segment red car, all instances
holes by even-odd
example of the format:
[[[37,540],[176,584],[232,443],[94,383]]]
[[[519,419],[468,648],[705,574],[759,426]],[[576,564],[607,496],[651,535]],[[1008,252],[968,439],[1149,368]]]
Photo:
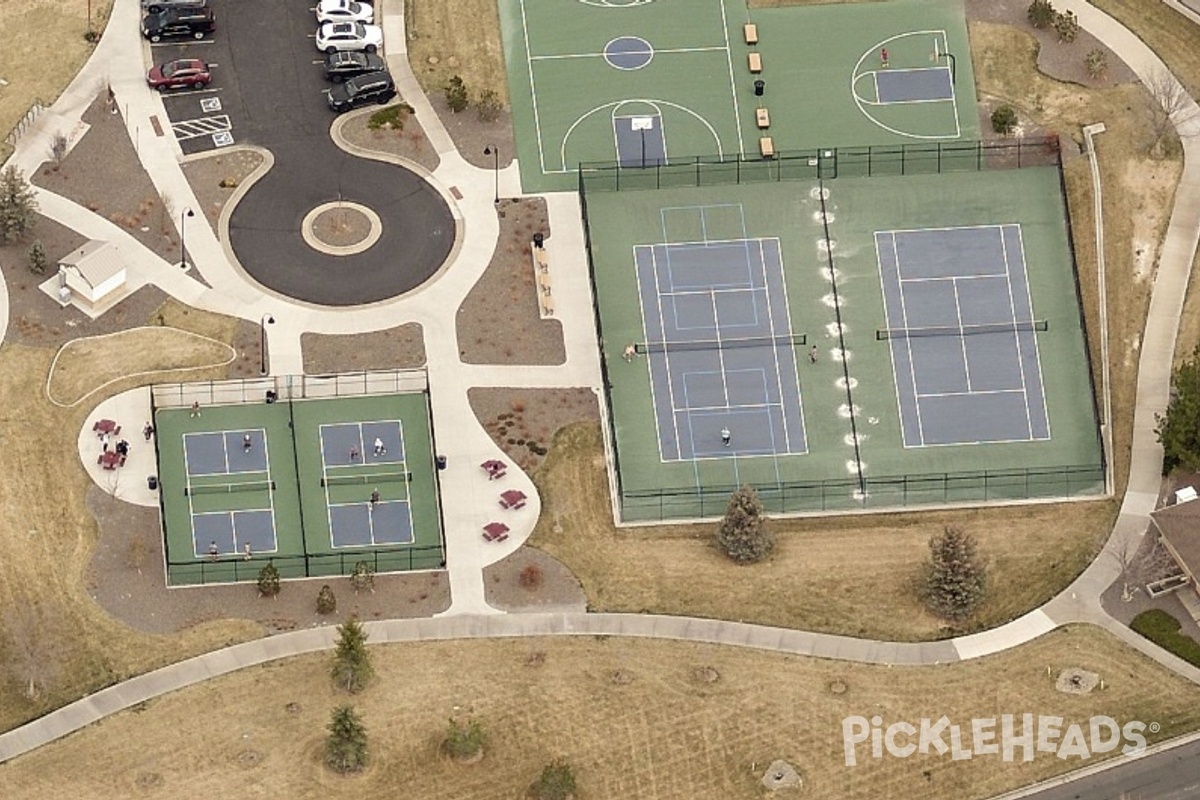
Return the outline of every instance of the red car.
[[[211,79],[209,67],[203,60],[195,59],[180,59],[154,67],[149,72],[147,78],[148,84],[161,92],[177,88],[201,88],[207,85]]]

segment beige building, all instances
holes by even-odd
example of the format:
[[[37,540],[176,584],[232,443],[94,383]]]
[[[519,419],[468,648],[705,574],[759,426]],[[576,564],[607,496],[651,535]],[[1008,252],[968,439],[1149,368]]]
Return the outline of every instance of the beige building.
[[[63,304],[74,303],[86,312],[98,313],[124,296],[122,289],[126,282],[126,268],[116,244],[98,240],[91,240],[59,260],[59,299]]]

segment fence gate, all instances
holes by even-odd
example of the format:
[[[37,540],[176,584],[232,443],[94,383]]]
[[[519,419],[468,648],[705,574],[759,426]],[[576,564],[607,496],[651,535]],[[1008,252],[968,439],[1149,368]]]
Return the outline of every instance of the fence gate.
[[[837,148],[830,149],[822,149],[818,151],[818,156],[817,171],[819,179],[824,180],[835,179],[837,176]]]

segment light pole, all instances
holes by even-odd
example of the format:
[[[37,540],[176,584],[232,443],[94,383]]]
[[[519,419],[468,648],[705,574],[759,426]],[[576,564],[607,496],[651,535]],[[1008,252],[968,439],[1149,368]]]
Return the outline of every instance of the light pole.
[[[261,369],[260,374],[264,376],[268,374],[267,352],[267,340],[266,325],[275,323],[273,316],[269,313],[263,315],[260,321],[261,339],[260,345],[261,361]]]
[[[189,206],[181,212],[180,237],[180,268],[186,270],[188,267],[186,260],[185,237],[186,219],[195,216],[193,211]]]
[[[495,145],[489,145],[485,147],[484,154],[493,156],[493,161],[494,183],[495,187],[494,192],[494,204],[498,206],[499,200],[499,191],[498,182],[499,178],[498,149]]]

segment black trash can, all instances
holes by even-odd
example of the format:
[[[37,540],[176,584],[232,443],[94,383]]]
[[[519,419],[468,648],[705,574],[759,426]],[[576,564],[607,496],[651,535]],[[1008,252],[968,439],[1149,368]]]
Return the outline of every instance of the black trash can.
[[[148,489],[155,492],[158,488],[158,481],[157,476],[153,475],[147,476],[147,481]]]
[[[535,248],[540,249],[544,249],[544,234],[540,232],[533,233],[533,243]]]
[[[755,96],[763,96],[765,92],[765,81],[761,79],[756,79],[754,82],[754,92]]]
[[[442,470],[446,469],[447,464],[447,460],[446,456],[442,455],[437,455],[435,459],[437,468],[438,470]]]
[[[276,402],[278,398],[277,392],[274,390],[266,390],[266,404],[272,404]]]

